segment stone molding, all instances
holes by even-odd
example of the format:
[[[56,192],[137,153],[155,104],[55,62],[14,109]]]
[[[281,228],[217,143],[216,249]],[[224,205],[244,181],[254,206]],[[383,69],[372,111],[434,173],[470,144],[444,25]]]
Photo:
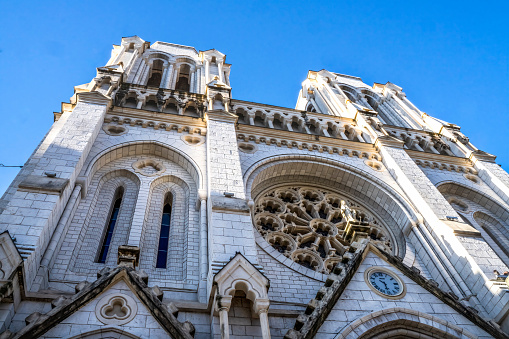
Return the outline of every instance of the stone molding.
[[[130,117],[124,117],[116,115],[112,115],[108,114],[104,120],[105,123],[109,123],[114,122],[121,126],[122,125],[128,125],[133,127],[138,126],[144,128],[148,127],[157,130],[163,130],[170,131],[174,130],[178,132],[178,133],[187,132],[190,134],[206,135],[207,129],[203,126],[197,127],[199,126],[194,125],[194,122],[190,122],[190,124],[182,124],[182,120],[176,119],[162,119],[158,116],[158,120],[163,120],[163,122],[155,121],[151,119],[144,119],[137,117],[132,118]],[[169,121],[179,121],[179,123],[173,122]]]
[[[327,142],[324,138],[320,139],[320,143],[308,139],[302,140],[298,140],[301,138],[281,138],[281,134],[278,138],[273,138],[257,135],[247,135],[239,132],[237,139],[244,142],[248,142],[258,144],[265,144],[271,146],[294,148],[302,150],[316,151],[320,153],[338,154],[370,159],[382,160],[382,158],[370,144],[361,143],[353,141],[346,141],[334,139],[334,142]],[[368,147],[364,147],[365,144]]]
[[[95,314],[98,320],[107,325],[123,325],[128,323],[133,320],[137,313],[137,303],[134,299],[127,295],[119,293],[114,293],[112,294],[108,294],[101,298],[96,305]]]
[[[228,211],[236,213],[245,214],[249,214],[250,210],[247,203],[244,199],[241,199],[233,197],[227,197],[212,195],[210,199],[212,206],[212,210],[223,211]]]
[[[77,101],[77,103],[81,102],[85,103],[103,105],[109,105],[111,102],[111,98],[100,93],[101,92],[97,92],[93,91],[95,92],[82,92],[76,93]]]
[[[387,309],[371,313],[355,321],[340,333],[335,339],[344,339],[351,338],[352,334],[356,337],[368,332],[383,323],[387,324],[384,329],[384,334],[401,335],[407,336],[408,332],[413,333],[418,327],[422,332],[429,333],[432,331],[437,335],[450,335],[450,333],[459,333],[467,338],[472,339],[479,338],[464,329],[440,318],[425,313],[417,310],[408,309],[400,307]],[[392,323],[401,323],[405,325],[401,327],[397,327],[400,331],[389,332]],[[434,326],[424,324],[432,323],[441,325],[447,327],[447,332],[442,332]],[[422,333],[417,330],[417,333]]]
[[[235,115],[230,113],[225,110],[208,110],[206,113],[206,119],[209,119],[215,121],[225,122],[232,123],[236,123],[239,117]]]
[[[54,177],[41,176],[31,175],[27,175],[24,179],[19,185],[19,189],[23,191],[36,192],[42,192],[52,194],[56,194],[60,195],[68,185],[69,179],[60,178]]]

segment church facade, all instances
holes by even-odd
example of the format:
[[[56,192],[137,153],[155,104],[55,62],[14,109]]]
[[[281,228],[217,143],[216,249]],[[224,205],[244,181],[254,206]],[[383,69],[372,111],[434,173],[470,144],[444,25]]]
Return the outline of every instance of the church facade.
[[[442,121],[421,111],[407,98],[401,87],[391,83],[366,85],[360,78],[326,71],[308,71],[294,109],[232,99],[231,66],[222,52],[162,42],[149,43],[136,36],[123,38],[120,45],[114,45],[110,59],[90,83],[75,87],[74,95],[54,116],[54,124],[0,200],[0,338],[363,338],[509,338],[509,289],[506,281],[509,262],[509,176],[495,161],[495,156],[477,149],[455,124]]]

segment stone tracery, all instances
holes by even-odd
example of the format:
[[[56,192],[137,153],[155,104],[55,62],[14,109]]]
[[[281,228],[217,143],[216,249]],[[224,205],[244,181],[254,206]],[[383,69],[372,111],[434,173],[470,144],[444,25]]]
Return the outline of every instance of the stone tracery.
[[[368,237],[388,251],[392,251],[392,244],[388,233],[372,214],[355,202],[332,191],[315,187],[291,185],[268,190],[261,194],[256,201],[253,216],[256,229],[272,247],[287,257],[305,267],[324,273],[329,273],[336,263],[348,259],[354,250],[356,242]]]

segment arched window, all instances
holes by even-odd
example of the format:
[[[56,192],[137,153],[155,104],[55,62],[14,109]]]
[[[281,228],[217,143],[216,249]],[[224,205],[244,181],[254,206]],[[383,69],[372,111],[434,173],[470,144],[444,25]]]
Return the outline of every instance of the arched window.
[[[293,120],[291,124],[292,130],[296,132],[300,132],[301,128],[299,122],[295,120]]]
[[[275,129],[283,129],[283,122],[277,117],[276,116],[273,120],[273,125]]]
[[[187,91],[191,90],[190,89],[190,66],[187,64],[182,64],[179,69],[178,78],[176,85],[176,90]]]
[[[163,66],[164,64],[162,60],[157,59],[153,61],[152,69],[151,70],[150,77],[147,83],[147,86],[153,87],[157,87],[159,88],[161,83],[163,70]]]
[[[257,126],[264,127],[265,126],[265,122],[262,116],[258,114],[257,114],[254,119],[254,123],[256,127]]]
[[[111,242],[114,230],[120,209],[123,193],[123,188],[119,188],[116,193],[114,202],[113,206],[108,222],[105,235],[104,234],[103,239],[99,254],[97,261],[99,263],[105,263],[108,252]]]
[[[356,94],[350,93],[351,89],[347,90],[344,87],[342,88],[343,92],[351,102],[355,102],[357,101],[355,95]]]
[[[309,103],[306,109],[307,112],[317,112],[317,111],[313,105],[312,103]]]
[[[160,232],[158,248],[156,263],[156,268],[166,268],[166,264],[167,260],[169,243],[169,238],[171,219],[171,195],[165,199],[165,204],[163,208],[163,215],[162,213]]]

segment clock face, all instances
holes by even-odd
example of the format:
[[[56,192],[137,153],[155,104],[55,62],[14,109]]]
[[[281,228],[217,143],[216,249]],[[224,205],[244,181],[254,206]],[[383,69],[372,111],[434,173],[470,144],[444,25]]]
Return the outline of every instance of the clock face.
[[[372,286],[381,293],[390,296],[396,296],[400,294],[403,290],[400,281],[391,275],[385,272],[381,271],[372,271],[369,276],[369,281]]]

